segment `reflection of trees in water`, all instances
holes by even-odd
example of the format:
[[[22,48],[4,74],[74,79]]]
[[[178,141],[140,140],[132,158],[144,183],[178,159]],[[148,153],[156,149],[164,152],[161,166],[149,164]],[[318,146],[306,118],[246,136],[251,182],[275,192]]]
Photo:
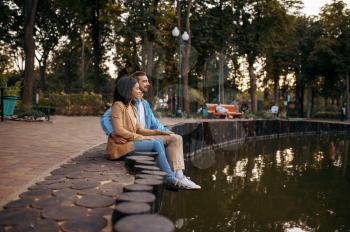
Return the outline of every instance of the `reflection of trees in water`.
[[[190,175],[196,179],[200,176],[203,190],[194,192],[183,192],[172,194],[173,198],[170,205],[165,205],[168,209],[166,215],[177,220],[173,220],[184,227],[179,231],[225,231],[285,231],[289,228],[298,228],[307,231],[317,228],[325,231],[329,228],[350,228],[349,222],[342,220],[345,215],[350,216],[347,211],[350,207],[348,196],[344,196],[344,193],[350,193],[349,185],[344,185],[344,181],[339,174],[344,173],[348,175],[346,167],[349,166],[347,159],[349,141],[342,137],[332,138],[337,149],[337,153],[344,162],[341,168],[328,165],[325,158],[328,151],[329,137],[306,136],[295,138],[287,138],[245,143],[215,150],[209,152],[210,158],[204,162],[197,160],[191,162],[199,168],[192,169]],[[315,157],[315,154],[323,155],[324,158]],[[344,205],[339,209],[339,201]]]
[[[268,201],[267,208],[269,211],[264,221],[269,221],[278,218],[282,219],[280,223],[270,224],[264,229],[285,229],[286,225],[307,230],[311,228],[307,225],[311,223],[313,227],[321,224],[321,222],[311,222],[306,211],[304,215],[294,215],[295,223],[291,219],[290,215],[286,215],[282,212],[298,211],[301,208],[305,209],[309,208],[316,212],[320,212],[325,211],[323,207],[329,199],[328,193],[324,193],[321,182],[324,180],[319,178],[318,174],[321,169],[326,167],[324,160],[326,146],[323,140],[311,139],[307,140],[305,145],[305,139],[290,139],[295,141],[285,140],[280,142],[276,145],[267,143],[261,144],[262,148],[255,149],[253,153],[257,154],[264,149],[267,154],[263,157],[269,159],[265,162],[276,166],[276,169],[266,169],[265,177],[259,185],[264,186],[259,195],[259,188],[255,188],[258,201]],[[303,186],[295,186],[294,176],[300,176],[305,172],[312,176],[311,180],[307,176],[304,178],[305,184],[316,183],[310,188],[303,188]],[[316,199],[316,201],[307,201],[309,202],[300,201],[295,205],[296,202],[288,202],[288,199],[295,199],[294,194],[300,196],[300,199]],[[252,211],[245,208],[239,209],[243,215],[246,210],[247,214],[255,213],[254,218],[261,218],[256,209]],[[281,189],[269,189],[269,180],[274,180]],[[277,205],[284,205],[285,209],[284,211],[273,209]],[[300,152],[304,145],[310,149],[308,153]],[[242,197],[241,200],[246,199],[245,203],[249,205],[250,198]],[[245,195],[248,193],[245,188],[240,194]],[[246,173],[251,173],[251,169],[248,165]],[[289,148],[290,142],[294,143],[293,149]],[[243,217],[238,220],[243,220],[250,217]],[[253,150],[258,147],[248,146]],[[336,191],[331,191],[334,197]],[[263,195],[269,194],[269,198]],[[253,221],[249,221],[246,223],[253,223]],[[317,157],[311,155],[318,154]],[[252,161],[252,156],[248,158]],[[278,211],[278,215],[273,213]],[[284,220],[289,220],[288,224]],[[276,175],[278,171],[278,180]],[[304,162],[308,160],[309,156],[309,162]],[[256,183],[257,187],[260,183]],[[241,205],[245,205],[243,201]],[[305,204],[305,206],[300,205]]]
[[[236,151],[239,155],[235,154],[236,161],[231,164],[234,168],[227,165],[222,173],[228,175],[234,175],[229,178],[233,191],[231,197],[226,202],[228,208],[234,207],[235,209],[228,221],[229,229],[238,230],[244,229],[259,230],[285,230],[288,228],[298,228],[307,231],[314,231],[310,228],[319,228],[325,225],[316,219],[310,219],[309,210],[318,214],[323,214],[331,196],[339,195],[339,191],[331,188],[328,193],[321,187],[325,184],[331,184],[337,187],[338,181],[330,178],[328,183],[320,183],[325,180],[319,177],[320,173],[325,173],[321,169],[326,167],[324,160],[327,150],[327,146],[324,140],[317,140],[317,138],[301,139],[292,139],[277,141],[269,141],[259,142],[257,147],[248,143],[243,148]],[[253,228],[248,228],[252,225],[257,224],[256,219],[267,223]],[[256,208],[250,208],[249,206],[258,206],[260,202],[264,202],[264,209]],[[347,151],[339,147],[339,153],[347,154]],[[297,175],[301,181],[299,187],[295,179]],[[283,211],[274,207],[283,205]],[[290,212],[299,212],[299,214],[294,215],[290,215]],[[290,149],[291,142],[295,145]],[[226,170],[236,170],[231,173]],[[305,172],[305,178],[301,177]],[[238,205],[236,199],[240,199]],[[305,202],[305,198],[310,200]],[[280,221],[275,221],[277,217]],[[269,182],[274,181],[273,185]],[[266,165],[270,167],[265,169]],[[304,185],[312,185],[307,187]]]

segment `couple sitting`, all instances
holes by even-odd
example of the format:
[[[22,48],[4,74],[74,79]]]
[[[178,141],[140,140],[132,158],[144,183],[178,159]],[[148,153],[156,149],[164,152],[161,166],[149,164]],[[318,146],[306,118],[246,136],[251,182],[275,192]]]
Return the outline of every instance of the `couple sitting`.
[[[193,182],[183,174],[184,164],[182,137],[173,133],[166,128],[155,118],[148,102],[143,97],[143,93],[147,92],[150,85],[147,77],[144,72],[139,71],[130,76],[122,77],[117,83],[114,94],[114,101],[112,107],[106,111],[101,120],[101,124],[103,129],[108,136],[107,153],[110,159],[117,159],[133,151],[155,151],[159,153],[156,159],[157,166],[163,171],[167,173],[166,180],[167,184],[176,186],[181,189],[200,189],[201,187]]]

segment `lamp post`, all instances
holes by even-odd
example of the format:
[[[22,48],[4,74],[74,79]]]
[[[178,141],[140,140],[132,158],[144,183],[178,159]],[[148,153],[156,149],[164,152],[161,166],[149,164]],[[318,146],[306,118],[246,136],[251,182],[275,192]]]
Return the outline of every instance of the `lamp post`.
[[[183,96],[182,91],[182,55],[181,48],[183,44],[184,40],[185,42],[189,40],[189,36],[187,32],[185,31],[180,37],[180,31],[177,27],[173,27],[175,28],[172,31],[172,36],[177,40],[179,47],[179,69],[178,92],[177,101],[176,112],[176,116],[181,116],[182,114],[182,104],[181,97],[179,96]]]

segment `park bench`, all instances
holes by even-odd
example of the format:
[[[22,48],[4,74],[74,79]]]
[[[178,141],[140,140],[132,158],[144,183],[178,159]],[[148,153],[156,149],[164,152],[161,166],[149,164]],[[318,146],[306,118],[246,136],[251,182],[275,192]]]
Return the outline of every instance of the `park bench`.
[[[237,107],[234,105],[225,104],[221,104],[221,106],[228,110],[228,115],[234,118],[237,117],[241,117],[242,113],[241,113],[237,111]],[[223,113],[216,112],[216,108],[217,104],[212,104],[208,103],[206,105],[208,109],[208,113],[214,117],[215,118],[221,118],[227,116],[225,115],[227,114]]]

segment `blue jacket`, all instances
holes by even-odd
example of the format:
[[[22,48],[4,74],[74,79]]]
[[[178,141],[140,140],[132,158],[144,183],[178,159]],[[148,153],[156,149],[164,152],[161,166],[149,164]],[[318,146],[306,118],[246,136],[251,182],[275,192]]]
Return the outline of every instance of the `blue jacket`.
[[[139,113],[138,110],[138,106],[142,101],[143,107],[144,105],[145,115],[146,129],[156,129],[169,132],[170,131],[156,119],[149,104],[147,100],[143,99],[142,100],[138,100],[136,101],[136,105],[137,113]],[[113,131],[113,128],[110,119],[112,108],[109,108],[103,115],[100,122],[102,128],[106,134],[106,135],[110,135]]]

